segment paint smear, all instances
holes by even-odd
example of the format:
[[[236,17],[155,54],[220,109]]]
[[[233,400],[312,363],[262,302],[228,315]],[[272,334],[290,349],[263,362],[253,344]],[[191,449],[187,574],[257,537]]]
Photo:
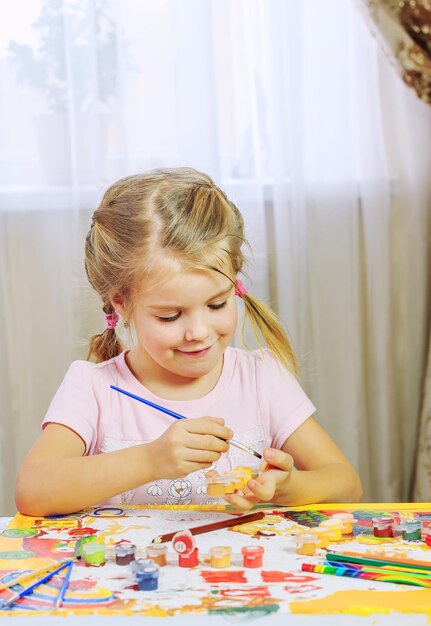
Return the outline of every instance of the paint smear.
[[[292,614],[320,614],[343,613],[366,616],[375,613],[388,613],[395,611],[402,613],[431,615],[431,590],[425,589],[420,590],[383,592],[385,591],[351,590],[339,591],[322,598],[310,600],[306,602],[295,602],[289,603],[289,608]]]
[[[224,570],[218,571],[208,570],[204,570],[200,572],[205,582],[210,583],[230,582],[237,583],[246,583],[247,581],[243,571]]]

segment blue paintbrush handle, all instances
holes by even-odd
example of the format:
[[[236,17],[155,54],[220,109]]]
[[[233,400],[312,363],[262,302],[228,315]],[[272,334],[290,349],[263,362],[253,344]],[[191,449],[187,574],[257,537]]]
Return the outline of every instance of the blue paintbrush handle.
[[[109,386],[115,390],[138,401],[143,403],[160,411],[177,419],[186,419],[186,417],[157,404],[143,398],[139,396],[117,387],[113,385]]]
[[[64,599],[65,594],[67,590],[68,585],[72,570],[73,566],[73,561],[69,563],[68,571],[67,571],[65,576],[60,590],[55,604],[55,609],[59,608],[62,604]]]
[[[73,561],[67,561],[61,565],[56,569],[50,572],[27,587],[17,593],[0,606],[0,610],[1,610],[13,604],[20,598],[33,592],[34,589],[48,580],[58,573],[63,569],[69,565]]]

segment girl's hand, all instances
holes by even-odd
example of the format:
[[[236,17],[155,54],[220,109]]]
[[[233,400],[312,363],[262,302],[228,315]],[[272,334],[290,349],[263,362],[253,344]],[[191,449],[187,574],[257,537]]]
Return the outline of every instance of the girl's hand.
[[[264,452],[264,458],[269,466],[258,477],[250,480],[242,491],[243,495],[237,493],[225,496],[225,499],[231,504],[239,508],[246,510],[250,509],[259,502],[273,502],[281,492],[284,496],[288,491],[288,483],[290,479],[294,462],[292,456],[281,450],[271,448],[267,448]]]
[[[228,450],[228,445],[225,440],[233,438],[232,430],[224,426],[224,419],[215,417],[201,417],[203,418],[177,420],[157,439],[149,444],[154,465],[154,480],[181,478],[192,472],[209,468],[213,463],[219,459],[220,455]]]

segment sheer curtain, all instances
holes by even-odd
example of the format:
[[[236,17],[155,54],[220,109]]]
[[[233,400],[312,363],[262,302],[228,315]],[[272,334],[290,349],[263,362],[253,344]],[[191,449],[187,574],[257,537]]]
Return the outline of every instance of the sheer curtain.
[[[210,172],[243,211],[253,252],[247,280],[250,289],[278,310],[289,331],[302,365],[302,382],[318,408],[317,416],[362,474],[368,500],[406,500],[413,469],[426,329],[426,233],[429,202],[430,116],[417,102],[414,119],[403,119],[403,107],[410,96],[382,57],[352,1],[330,0],[318,12],[314,1],[272,0],[104,0],[22,0],[4,15],[0,27],[0,231],[1,415],[0,512],[14,512],[12,494],[15,471],[38,432],[40,421],[72,358],[84,358],[86,337],[103,326],[100,305],[87,286],[83,269],[83,242],[92,212],[104,188],[115,179],[140,170],[163,165],[189,165]]]
[[[390,0],[380,0],[376,1],[360,0],[360,5],[363,10],[371,31],[378,40],[387,57],[404,81],[424,103],[431,104],[431,5],[427,0],[406,3],[394,3]],[[431,500],[431,344],[429,344],[423,391],[423,400],[419,427],[415,476],[413,488],[413,497],[415,501]],[[416,132],[413,141],[403,138],[409,163],[411,152],[421,151],[423,147],[420,136]],[[414,201],[422,191],[421,186],[413,185],[408,191],[408,198]],[[418,106],[414,104],[411,113],[405,105],[402,113],[405,117],[415,116],[420,112]],[[420,276],[427,277],[429,271],[419,272]],[[418,124],[423,130],[423,122]],[[430,116],[425,111],[425,117]]]

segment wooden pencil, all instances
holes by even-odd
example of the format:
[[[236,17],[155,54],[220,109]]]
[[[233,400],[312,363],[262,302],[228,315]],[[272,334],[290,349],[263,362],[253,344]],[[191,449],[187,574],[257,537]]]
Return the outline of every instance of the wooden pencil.
[[[264,518],[266,512],[260,511],[243,515],[238,517],[232,516],[232,518],[199,526],[189,528],[190,534],[195,535],[210,532],[254,521]],[[171,541],[175,534],[180,531],[177,531],[161,535],[153,539],[152,543],[162,543]]]

